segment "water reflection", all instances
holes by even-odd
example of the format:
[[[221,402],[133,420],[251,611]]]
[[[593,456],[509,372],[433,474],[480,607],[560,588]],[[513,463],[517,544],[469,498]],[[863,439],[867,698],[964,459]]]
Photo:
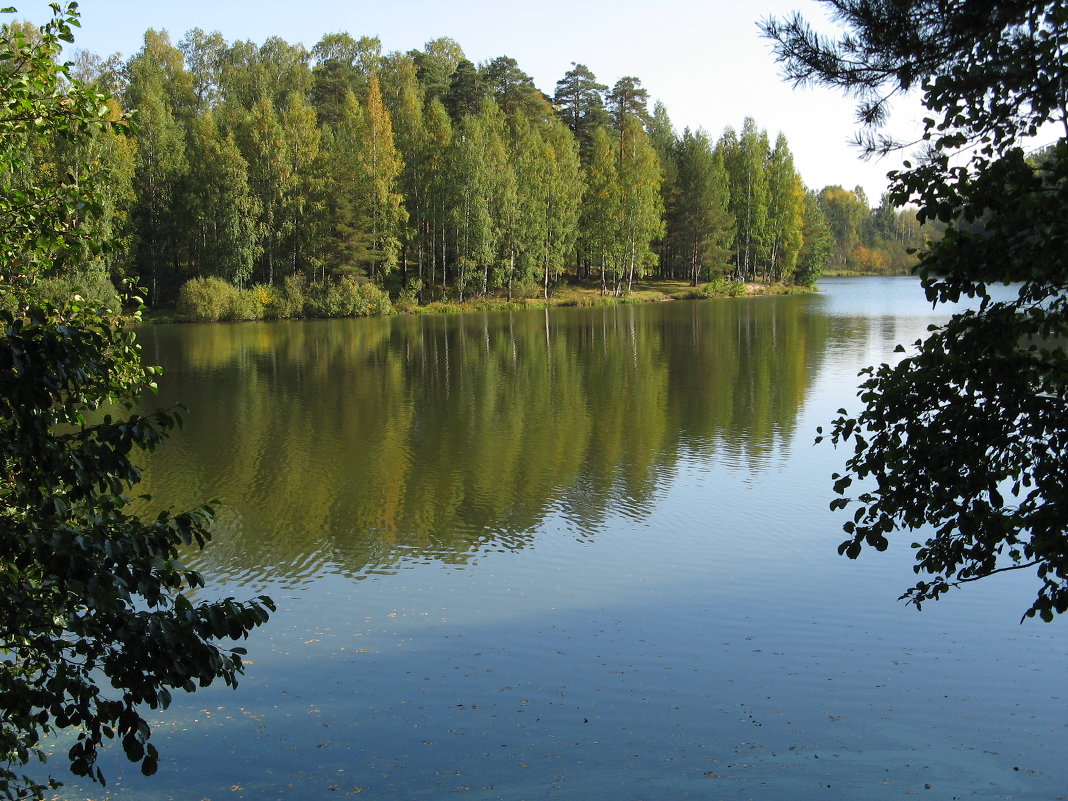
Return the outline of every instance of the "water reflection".
[[[915,612],[895,600],[912,573],[907,537],[879,557],[852,562],[836,556],[842,516],[828,510],[830,472],[841,468],[842,452],[811,445],[815,428],[854,398],[857,370],[939,321],[917,290],[889,279],[860,279],[815,297],[477,317],[148,329],[144,342],[169,369],[163,399],[183,397],[193,410],[185,430],[157,454],[147,485],[164,499],[185,504],[218,495],[226,504],[221,535],[204,557],[209,577],[266,582],[280,609],[250,643],[251,662],[236,696],[220,687],[180,697],[152,722],[164,761],[158,774],[146,780],[114,753],[104,766],[110,799],[359,797],[380,800],[441,798],[453,792],[480,799],[579,798],[587,799],[824,798],[1056,798],[1068,784],[1059,741],[1065,709],[1058,679],[1067,655],[1062,628],[1017,622],[1033,593],[1032,576],[1007,574]],[[99,797],[99,788],[75,783],[62,798]],[[253,588],[210,588],[250,596]]]
[[[805,313],[815,297],[746,300],[411,318],[151,327],[139,334],[147,357],[167,370],[155,405],[181,398],[192,410],[186,429],[151,459],[142,488],[162,503],[186,506],[214,496],[224,501],[217,539],[199,566],[233,581],[255,578],[298,580],[327,570],[356,575],[392,570],[409,562],[432,560],[464,565],[486,548],[516,550],[530,545],[547,515],[559,515],[578,536],[596,536],[610,513],[643,518],[683,458],[703,459],[749,474],[781,460],[828,335],[826,317]]]

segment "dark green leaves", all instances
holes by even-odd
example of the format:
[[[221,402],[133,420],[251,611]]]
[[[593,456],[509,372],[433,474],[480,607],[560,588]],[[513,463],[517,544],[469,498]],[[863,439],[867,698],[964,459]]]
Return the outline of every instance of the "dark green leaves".
[[[1024,615],[1048,620],[1068,610],[1068,364],[1068,261],[1068,142],[1063,136],[1039,151],[1029,140],[1048,121],[1064,126],[1064,86],[1068,84],[1068,45],[1064,3],[1032,2],[946,4],[930,0],[890,4],[868,0],[828,0],[851,33],[838,42],[821,39],[799,17],[764,24],[791,78],[839,86],[860,96],[867,121],[880,121],[889,97],[919,83],[929,116],[924,119],[922,138],[933,146],[916,162],[891,175],[893,202],[914,204],[920,217],[945,223],[945,236],[922,251],[918,272],[931,302],[978,301],[977,308],[956,313],[944,326],[936,326],[897,363],[870,369],[858,395],[865,407],[853,418],[842,409],[826,437],[850,448],[844,476],[835,475],[834,491],[842,495],[853,476],[867,490],[854,499],[835,498],[832,510],[857,505],[839,552],[855,559],[864,546],[883,550],[894,530],[932,532],[923,545],[915,544],[915,571],[926,576],[901,597],[918,606],[956,586],[1007,570],[1035,570],[1038,596]],[[1017,292],[996,300],[989,286],[1012,282]],[[891,147],[870,132],[864,140],[871,152]]]
[[[211,507],[144,520],[129,513],[127,494],[141,478],[134,459],[157,446],[181,420],[167,409],[148,416],[128,414],[144,388],[150,386],[158,370],[141,365],[139,349],[126,322],[115,310],[89,301],[52,305],[36,297],[32,287],[38,276],[101,249],[87,228],[99,207],[92,182],[71,176],[45,187],[25,178],[36,174],[21,163],[27,139],[62,140],[75,152],[111,124],[101,112],[103,99],[78,84],[52,59],[77,23],[73,3],[56,14],[33,44],[18,34],[0,41],[0,58],[20,64],[18,70],[0,70],[0,174],[23,177],[17,190],[0,195],[0,200],[0,400],[0,786],[0,797],[41,797],[55,782],[42,783],[15,773],[33,757],[45,758],[38,744],[61,728],[74,727],[79,734],[68,752],[72,772],[103,782],[96,755],[103,740],[118,738],[126,755],[148,776],[156,771],[158,756],[139,706],[166,707],[173,688],[193,689],[219,679],[235,685],[244,651],[222,649],[216,641],[243,639],[274,610],[269,599],[191,603],[184,592],[204,585],[202,577],[180,564],[180,547],[204,545],[210,537]]]

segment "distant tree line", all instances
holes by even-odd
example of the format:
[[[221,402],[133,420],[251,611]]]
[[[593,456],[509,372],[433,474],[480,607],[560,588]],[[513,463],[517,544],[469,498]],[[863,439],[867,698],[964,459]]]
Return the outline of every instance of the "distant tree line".
[[[834,246],[829,258],[829,264],[839,269],[867,274],[896,273],[908,272],[917,261],[913,251],[922,247],[928,239],[939,237],[942,228],[931,224],[921,226],[914,211],[896,208],[884,194],[877,207],[871,208],[863,188],[857,186],[852,192],[839,186],[827,186],[817,195],[817,201],[830,228]]]
[[[112,96],[112,114],[132,113],[134,128],[96,138],[93,153],[35,152],[35,168],[55,171],[89,157],[105,167],[111,179],[96,224],[109,249],[59,280],[108,291],[109,280],[128,276],[147,288],[149,305],[219,301],[227,291],[255,317],[269,304],[277,315],[364,313],[388,305],[387,293],[414,302],[488,295],[548,294],[564,279],[598,284],[604,293],[625,294],[640,277],[686,279],[691,285],[725,276],[747,281],[813,283],[828,264],[874,271],[906,268],[922,236],[914,219],[884,204],[872,212],[862,194],[831,186],[816,194],[803,186],[784,135],[772,142],[751,117],[713,141],[704,130],[676,132],[662,103],[649,110],[647,92],[636,77],[623,77],[610,89],[582,64],[574,64],[549,97],[506,55],[476,67],[450,38],[433,39],[421,51],[383,53],[378,38],[329,33],[310,50],[274,37],[259,45],[193,29],[174,46],[165,32],[146,31],[143,48],[128,60],[79,52],[74,73]]]

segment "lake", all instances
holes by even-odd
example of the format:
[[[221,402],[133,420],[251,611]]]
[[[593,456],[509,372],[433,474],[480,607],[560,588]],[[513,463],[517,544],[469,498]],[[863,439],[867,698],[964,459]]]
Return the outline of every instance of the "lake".
[[[829,511],[830,478],[845,456],[813,438],[842,405],[856,410],[856,373],[939,320],[913,278],[825,280],[818,295],[404,318],[145,327],[139,334],[147,361],[166,368],[156,405],[180,399],[190,408],[184,429],[151,458],[142,488],[163,505],[223,501],[214,544],[189,560],[207,575],[210,595],[273,595],[280,611],[248,641],[249,666],[237,692],[215,687],[183,698],[153,718],[161,770],[146,780],[113,749],[102,760],[108,788],[71,783],[66,797],[130,799],[308,799],[358,795],[362,799],[571,799],[625,801],[692,799],[1051,799],[1068,797],[1068,706],[1065,623],[1018,622],[1036,590],[1034,576],[1008,573],[970,586],[918,611],[896,599],[913,580],[909,534],[853,563],[836,555],[844,516]]]

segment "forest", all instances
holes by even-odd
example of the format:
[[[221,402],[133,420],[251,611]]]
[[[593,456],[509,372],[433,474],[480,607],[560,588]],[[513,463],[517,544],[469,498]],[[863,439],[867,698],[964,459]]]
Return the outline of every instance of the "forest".
[[[331,32],[310,49],[273,37],[260,45],[193,28],[175,46],[166,32],[147,30],[141,50],[128,59],[77,51],[72,74],[108,96],[114,118],[130,117],[129,127],[98,136],[84,153],[39,146],[30,169],[60,175],[77,165],[106,174],[106,192],[91,224],[107,247],[93,259],[45,281],[46,292],[111,297],[122,279],[144,288],[150,308],[171,307],[196,319],[374,315],[439,300],[548,297],[563,284],[580,283],[622,297],[641,279],[685,281],[691,287],[757,282],[811,285],[827,268],[865,272],[907,271],[927,234],[910,211],[896,209],[884,199],[873,209],[862,190],[831,186],[815,191],[803,185],[784,135],[771,139],[752,117],[714,139],[704,130],[677,132],[663,103],[650,104],[648,91],[635,76],[620,77],[609,89],[583,64],[574,63],[549,96],[507,55],[475,66],[452,38],[431,39],[422,50],[384,53],[378,38]]]

